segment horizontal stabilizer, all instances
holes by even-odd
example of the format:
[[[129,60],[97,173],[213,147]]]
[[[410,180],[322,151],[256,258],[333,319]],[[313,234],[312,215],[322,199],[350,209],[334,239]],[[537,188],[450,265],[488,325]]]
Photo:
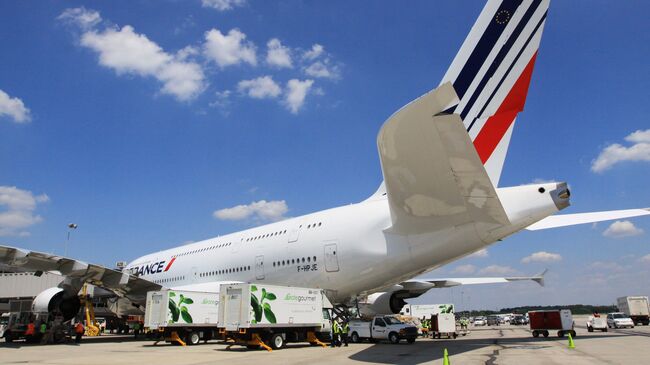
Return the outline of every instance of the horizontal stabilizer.
[[[484,167],[458,115],[452,114],[440,114],[446,106],[457,101],[457,96],[451,84],[447,83],[413,101],[391,116],[383,125],[377,138],[378,147],[393,224],[391,231],[410,234],[429,232],[470,222],[483,222],[507,225],[508,219]]]
[[[556,215],[547,217],[527,227],[526,230],[538,230],[583,224],[604,221],[650,215],[650,208],[643,208],[641,209],[635,209],[595,212],[558,215]]]

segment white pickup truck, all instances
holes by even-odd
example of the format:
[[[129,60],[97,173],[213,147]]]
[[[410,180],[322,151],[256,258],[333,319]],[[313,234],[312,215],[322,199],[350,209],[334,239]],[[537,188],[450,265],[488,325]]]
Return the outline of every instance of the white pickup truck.
[[[406,339],[408,343],[414,343],[418,335],[418,328],[412,325],[404,323],[392,316],[375,316],[372,321],[353,320],[349,322],[350,338],[352,342],[358,343],[365,339],[371,342],[376,342],[382,340],[388,340],[392,343],[397,344],[403,339]]]

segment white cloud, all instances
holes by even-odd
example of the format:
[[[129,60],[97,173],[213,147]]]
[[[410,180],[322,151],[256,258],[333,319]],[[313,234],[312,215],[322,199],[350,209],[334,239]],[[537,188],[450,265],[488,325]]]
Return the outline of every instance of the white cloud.
[[[231,29],[226,36],[217,29],[212,29],[205,33],[205,42],[203,47],[204,55],[210,60],[214,62],[222,68],[227,66],[234,65],[244,62],[254,66],[257,64],[256,53],[256,46],[251,42],[246,40],[246,35],[237,29]]]
[[[266,61],[269,65],[274,66],[280,68],[292,68],[293,66],[291,56],[291,52],[289,48],[282,45],[279,39],[275,38],[269,40],[267,44],[267,54]]]
[[[23,190],[13,186],[0,186],[0,236],[26,236],[30,234],[23,230],[43,220],[39,215],[35,215],[34,212],[38,204],[45,203],[50,200],[48,196],[44,194],[35,196],[31,191]]]
[[[314,44],[311,49],[303,53],[303,58],[309,60],[313,60],[317,58],[322,55],[324,51],[324,47],[322,45],[318,44]]]
[[[22,100],[16,97],[12,97],[2,90],[0,90],[0,117],[5,116],[5,115],[12,118],[14,122],[19,123],[23,123],[31,121],[30,113],[30,109],[26,108]]]
[[[77,8],[69,8],[63,11],[57,18],[57,19],[67,23],[72,24],[77,26],[83,30],[88,30],[94,27],[101,22],[102,18],[101,19],[100,13],[94,10],[89,10],[82,6]]]
[[[201,67],[197,62],[186,61],[190,56],[197,52],[191,47],[187,47],[181,50],[175,55],[167,53],[156,43],[148,39],[146,35],[135,33],[133,27],[126,25],[120,29],[110,28],[100,31],[86,31],[81,38],[81,44],[93,50],[99,54],[99,63],[103,66],[114,70],[118,75],[127,74],[153,77],[163,83],[162,92],[173,96],[178,100],[185,101],[193,99],[205,89],[206,85],[205,78]]]
[[[246,0],[202,0],[202,6],[212,8],[216,10],[221,11],[232,10],[233,8],[242,6],[246,4]]]
[[[517,271],[509,266],[491,265],[484,268],[479,271],[479,274],[484,275],[506,275],[515,274]]]
[[[646,254],[648,255],[642,256],[639,260],[640,262],[650,264],[650,254]]]
[[[306,97],[310,90],[314,82],[313,80],[307,80],[301,81],[297,79],[290,79],[287,83],[285,94],[285,104],[287,108],[292,112],[290,113],[296,114],[303,105]]]
[[[322,61],[317,61],[312,64],[304,69],[304,73],[312,77],[319,78],[335,79],[335,80],[340,78],[340,68],[336,65],[332,65],[329,59],[326,59]]]
[[[222,90],[224,91],[219,91],[215,92],[215,99],[213,102],[209,103],[209,106],[213,107],[222,108],[226,108],[230,106],[230,97],[232,93],[230,90]]]
[[[640,235],[644,233],[643,229],[638,228],[631,222],[626,220],[624,221],[618,221],[618,220],[613,223],[603,232],[603,236],[614,238],[618,238],[634,236]]]
[[[561,261],[563,257],[559,254],[546,252],[544,251],[540,251],[523,258],[521,262],[525,264],[535,262],[543,262],[545,263]]]
[[[246,205],[240,205],[215,211],[213,213],[214,218],[222,220],[241,220],[253,217],[261,220],[270,221],[277,221],[285,218],[284,216],[288,211],[288,206],[284,200],[278,201],[271,201],[262,200]]]
[[[484,258],[489,256],[488,250],[485,248],[480,250],[479,250],[471,254],[470,257],[480,258]]]
[[[591,170],[594,172],[599,173],[611,168],[618,163],[626,161],[641,161],[650,162],[650,129],[646,130],[638,130],[625,137],[626,141],[633,143],[629,148],[617,143],[607,146],[592,163]]]
[[[472,274],[476,271],[477,267],[473,265],[469,264],[465,264],[467,265],[461,265],[452,270],[451,273],[456,274],[461,274],[465,275]]]
[[[271,76],[263,76],[255,79],[249,80],[243,80],[238,83],[238,91],[242,93],[246,93],[249,97],[259,99],[270,98],[274,98],[280,95],[282,91],[279,85],[273,80]]]

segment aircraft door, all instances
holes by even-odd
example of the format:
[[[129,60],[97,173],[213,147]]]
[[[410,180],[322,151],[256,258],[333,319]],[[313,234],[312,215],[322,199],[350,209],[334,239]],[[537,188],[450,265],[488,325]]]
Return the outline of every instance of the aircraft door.
[[[297,242],[299,238],[300,232],[302,228],[302,223],[294,227],[290,230],[289,235],[288,242],[290,243]]]
[[[325,268],[327,272],[335,272],[339,271],[338,254],[337,247],[337,243],[329,243],[324,245],[325,263]]]
[[[265,256],[261,255],[260,256],[256,256],[255,261],[255,267],[256,279],[258,280],[262,280],[265,278],[264,267],[264,257]]]

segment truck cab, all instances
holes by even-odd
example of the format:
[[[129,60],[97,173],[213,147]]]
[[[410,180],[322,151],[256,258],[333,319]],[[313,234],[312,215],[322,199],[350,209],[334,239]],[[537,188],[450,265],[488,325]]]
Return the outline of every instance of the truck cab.
[[[417,327],[404,323],[392,316],[375,316],[371,321],[355,320],[349,322],[351,342],[360,342],[365,339],[371,342],[376,342],[382,340],[388,340],[392,343],[399,343],[403,338],[409,343],[413,343],[417,337],[418,333]]]

